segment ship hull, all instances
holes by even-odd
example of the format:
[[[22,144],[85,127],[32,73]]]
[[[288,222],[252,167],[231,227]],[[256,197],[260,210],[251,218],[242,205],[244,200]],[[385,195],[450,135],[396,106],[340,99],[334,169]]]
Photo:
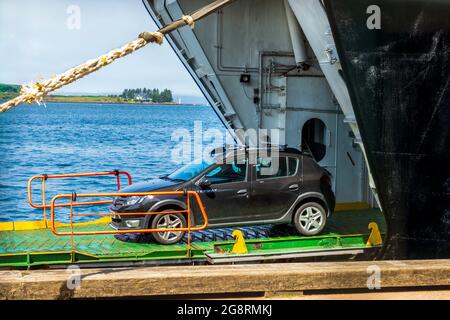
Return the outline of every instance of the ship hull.
[[[450,1],[438,0],[427,1],[393,0],[378,1],[356,0],[326,0],[325,5],[341,62],[345,81],[348,86],[358,124],[380,200],[388,225],[388,240],[382,254],[384,258],[409,259],[450,258],[450,18]],[[376,25],[376,12],[368,9],[372,4],[379,7],[379,30]]]

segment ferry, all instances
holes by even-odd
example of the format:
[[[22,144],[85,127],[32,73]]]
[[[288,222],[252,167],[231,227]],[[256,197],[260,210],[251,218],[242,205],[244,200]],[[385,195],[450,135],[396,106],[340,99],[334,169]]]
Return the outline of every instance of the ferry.
[[[250,289],[263,292],[341,288],[365,288],[365,276],[375,258],[378,265],[398,275],[412,275],[423,272],[423,283],[417,280],[387,281],[387,286],[395,287],[439,286],[448,285],[449,265],[445,260],[428,262],[424,259],[450,259],[450,48],[450,1],[356,0],[236,0],[195,23],[195,27],[183,27],[166,34],[165,38],[226,127],[237,134],[236,139],[243,143],[247,137],[238,134],[249,129],[267,129],[267,141],[276,140],[270,133],[276,130],[279,144],[311,155],[319,165],[329,173],[336,200],[335,217],[324,234],[307,237],[270,225],[242,227],[239,234],[234,228],[207,230],[207,211],[196,193],[191,191],[141,192],[119,193],[125,182],[132,185],[131,174],[119,171],[73,174],[45,174],[29,178],[28,193],[30,206],[43,211],[43,220],[31,223],[13,222],[0,224],[0,267],[8,269],[59,268],[71,265],[107,268],[124,266],[228,264],[230,269],[198,266],[186,268],[180,283],[190,282],[189,269],[197,273],[198,287],[172,290],[169,285],[160,287],[162,291],[136,292],[144,295],[212,293],[200,277],[211,277],[220,270],[233,270],[239,279],[247,279],[244,270],[233,264],[273,262],[256,267],[264,285]],[[202,209],[203,225],[192,227],[187,220],[186,235],[179,243],[169,246],[143,241],[138,232],[112,229],[109,224],[116,213],[107,215],[96,221],[76,224],[72,220],[76,206],[110,204],[114,197],[157,196],[170,194],[186,198],[187,212],[195,205]],[[64,194],[46,200],[45,185],[49,179],[109,176],[117,180],[118,193]],[[143,7],[160,29],[211,3],[207,0],[143,0]],[[295,281],[294,275],[305,277],[306,268],[314,265],[291,262],[350,260],[360,262],[340,262],[335,265],[316,264],[315,284]],[[171,278],[168,269],[157,275],[150,271],[134,275],[135,289],[143,283]],[[283,282],[283,288],[271,285],[282,272],[278,267],[283,261],[292,283]],[[224,274],[221,292],[244,292]],[[61,207],[70,207],[70,223],[63,224],[55,218]],[[57,289],[48,289],[26,294],[30,297],[57,297]],[[349,277],[354,283],[345,282],[337,269],[344,265],[354,270]],[[33,187],[40,184],[42,204],[34,202]],[[26,284],[25,279],[9,274],[12,283]],[[325,271],[337,275],[331,283],[323,277]],[[117,281],[130,280],[130,274],[123,270]],[[12,287],[0,294],[11,298],[16,294]],[[85,288],[78,297],[93,297]],[[378,260],[418,260],[404,263]],[[101,295],[110,296],[115,289],[105,290]],[[130,291],[123,288],[119,290],[124,297]]]

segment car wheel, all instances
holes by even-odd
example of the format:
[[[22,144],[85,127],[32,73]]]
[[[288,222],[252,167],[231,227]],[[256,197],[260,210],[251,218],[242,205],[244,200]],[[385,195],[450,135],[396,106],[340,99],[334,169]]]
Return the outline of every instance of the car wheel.
[[[326,224],[327,219],[327,215],[325,209],[319,204],[314,202],[310,202],[304,204],[298,208],[294,216],[294,223],[296,228],[301,235],[307,236],[311,236],[319,234],[324,228]]]
[[[185,218],[182,214],[178,213],[167,213],[169,214],[159,214],[155,216],[152,220],[151,225],[151,229],[160,229],[183,228],[187,228],[187,223]],[[176,232],[169,231],[167,232],[157,232],[151,233],[151,236],[155,242],[166,245],[178,243],[183,237],[185,233],[180,231]],[[169,211],[173,212],[173,210],[166,210],[161,212]]]

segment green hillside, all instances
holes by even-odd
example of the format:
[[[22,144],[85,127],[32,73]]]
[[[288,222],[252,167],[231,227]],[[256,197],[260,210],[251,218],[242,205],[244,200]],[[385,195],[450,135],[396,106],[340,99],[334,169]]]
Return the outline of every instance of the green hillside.
[[[18,96],[20,91],[21,86],[17,85],[4,84],[0,83],[0,99],[4,99],[8,100],[14,98]]]
[[[45,97],[45,101],[52,102],[88,103],[142,103],[144,102],[148,104],[154,103],[163,104],[173,104],[172,92],[168,89],[160,91],[157,89],[149,90],[151,89],[126,89],[122,95],[111,95],[107,96],[101,95],[97,96],[93,95],[79,96],[51,95]],[[17,85],[4,84],[0,83],[0,100],[9,100],[18,96],[20,92],[21,86]]]
[[[20,91],[20,87],[19,85],[15,85],[5,84],[0,83],[0,92],[18,92]]]

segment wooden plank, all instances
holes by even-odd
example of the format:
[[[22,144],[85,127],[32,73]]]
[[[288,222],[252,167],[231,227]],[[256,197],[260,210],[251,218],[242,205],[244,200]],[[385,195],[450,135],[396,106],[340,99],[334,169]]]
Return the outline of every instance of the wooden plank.
[[[67,289],[67,283],[70,273],[66,270],[6,271],[0,271],[0,299],[55,299],[78,298],[159,296],[234,293],[277,292],[348,289],[367,289],[368,268],[374,266],[380,267],[382,288],[450,286],[450,260],[425,260],[423,261],[385,261],[300,263],[244,265],[212,266],[165,267],[81,269],[81,286],[74,290]]]
[[[394,291],[390,292],[382,291],[375,291],[359,293],[351,292],[353,293],[343,293],[321,294],[300,293],[296,292],[292,294],[283,294],[273,293],[266,295],[262,298],[268,300],[272,299],[281,300],[450,300],[450,290],[429,290],[409,291],[404,290],[402,291]]]

